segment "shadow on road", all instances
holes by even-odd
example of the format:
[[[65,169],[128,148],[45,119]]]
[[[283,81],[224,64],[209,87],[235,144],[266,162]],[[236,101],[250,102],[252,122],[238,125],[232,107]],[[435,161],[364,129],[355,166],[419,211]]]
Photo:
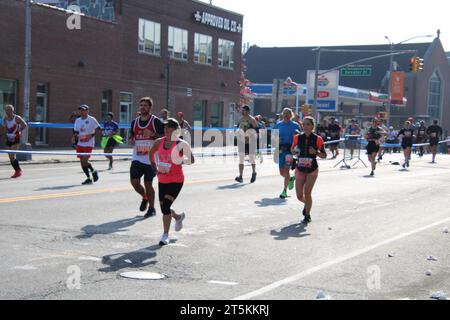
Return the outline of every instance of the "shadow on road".
[[[290,226],[282,228],[281,230],[271,230],[271,234],[274,238],[274,240],[287,240],[290,238],[301,238],[306,237],[311,235],[309,234],[305,234],[306,230],[303,224],[295,224]]]
[[[107,266],[98,270],[98,271],[103,272],[116,272],[123,269],[137,268],[141,268],[153,265],[158,262],[154,259],[157,255],[156,251],[162,248],[158,245],[153,245],[153,246],[146,248],[141,249],[126,253],[120,253],[109,255],[104,256],[102,259],[102,263]],[[175,242],[172,239],[171,243]]]
[[[103,224],[99,225],[88,225],[82,228],[81,231],[84,232],[75,238],[82,239],[86,239],[90,238],[95,235],[99,235],[114,234],[112,233],[127,231],[127,228],[132,226],[138,222],[146,219],[142,216],[137,216],[133,218],[124,219]]]
[[[248,184],[235,183],[231,185],[226,185],[217,187],[217,190],[221,190],[234,189],[238,189],[243,187],[247,185]]]
[[[33,190],[35,191],[45,191],[60,190],[64,190],[73,188],[78,187],[83,185],[79,184],[77,185],[72,185],[62,186],[48,187],[44,187]]]
[[[258,201],[253,202],[259,207],[263,207],[278,206],[286,205],[287,203],[287,199],[275,198],[272,199],[266,198],[263,199]]]

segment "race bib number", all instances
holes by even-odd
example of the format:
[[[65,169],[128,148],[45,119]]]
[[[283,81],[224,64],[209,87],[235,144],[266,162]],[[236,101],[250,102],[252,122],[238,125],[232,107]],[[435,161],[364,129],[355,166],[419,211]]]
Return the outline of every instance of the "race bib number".
[[[151,141],[135,141],[136,154],[139,156],[144,156],[149,155],[152,145]]]
[[[7,136],[7,141],[12,142],[16,140],[16,134],[14,133],[7,133],[6,138]]]
[[[407,131],[406,133],[405,131],[405,137],[410,138],[411,136],[411,132]]]
[[[171,166],[171,164],[169,163],[161,162],[157,162],[157,169],[158,173],[162,174],[166,174],[170,172]]]
[[[91,135],[81,135],[79,139],[80,142],[89,142],[91,138]]]
[[[312,165],[313,159],[309,158],[299,158],[298,161],[298,167],[305,168],[312,168]]]

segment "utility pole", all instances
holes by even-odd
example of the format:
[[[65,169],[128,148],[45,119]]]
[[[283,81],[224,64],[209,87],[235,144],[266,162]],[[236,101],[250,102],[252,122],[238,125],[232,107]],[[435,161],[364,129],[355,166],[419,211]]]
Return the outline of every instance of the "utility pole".
[[[25,121],[29,121],[30,111],[30,73],[31,51],[31,0],[25,0],[25,33],[24,58],[25,56],[24,65],[24,74],[23,97],[23,105],[24,103],[23,116]],[[24,136],[24,143],[28,143],[28,129]]]
[[[318,81],[320,65],[321,52],[321,48],[320,47],[316,49],[316,68],[315,72],[314,91],[314,105],[316,112],[316,116],[315,114],[316,120],[316,121],[320,121],[319,117],[319,113],[317,103],[318,85]]]

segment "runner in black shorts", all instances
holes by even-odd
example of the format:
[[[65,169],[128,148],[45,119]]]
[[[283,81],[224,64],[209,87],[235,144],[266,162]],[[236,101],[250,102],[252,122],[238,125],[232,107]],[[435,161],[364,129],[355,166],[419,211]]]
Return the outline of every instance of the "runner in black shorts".
[[[372,171],[371,170],[370,176],[374,176],[374,172],[376,168],[376,157],[379,151],[380,147],[380,140],[383,134],[385,134],[384,130],[378,125],[378,119],[374,118],[372,125],[368,130],[366,134],[365,138],[368,142],[366,149],[368,154],[368,158],[371,163],[371,167]]]
[[[427,134],[430,138],[429,137],[431,151],[432,153],[432,163],[435,163],[435,160],[437,152],[437,147],[439,143],[439,140],[443,133],[443,132],[442,128],[438,125],[438,121],[434,119],[433,124],[434,125],[429,126],[427,130]]]
[[[398,136],[398,137],[402,137],[402,140],[401,145],[404,153],[405,161],[403,165],[402,164],[403,168],[410,167],[411,152],[413,144],[414,132],[414,131],[411,127],[411,122],[406,120],[404,128],[399,131]]]
[[[420,128],[419,126],[416,139],[416,143],[418,144],[422,144],[426,142],[427,138],[426,131],[427,133],[427,127],[425,126],[425,122],[422,120],[420,123]],[[424,148],[425,147],[421,146],[419,148],[419,157],[422,157],[424,154]]]
[[[131,183],[136,192],[142,196],[140,211],[143,212],[147,209],[147,213],[143,216],[146,218],[156,215],[156,211],[154,207],[155,197],[155,192],[152,183],[155,176],[155,172],[152,167],[149,157],[150,151],[153,146],[155,141],[164,133],[161,121],[154,115],[150,113],[153,106],[153,100],[149,97],[145,97],[140,100],[140,114],[131,124],[131,130],[132,134],[130,140],[130,144],[133,145],[133,159],[130,170],[130,177]],[[141,184],[141,179],[144,175],[144,188]]]

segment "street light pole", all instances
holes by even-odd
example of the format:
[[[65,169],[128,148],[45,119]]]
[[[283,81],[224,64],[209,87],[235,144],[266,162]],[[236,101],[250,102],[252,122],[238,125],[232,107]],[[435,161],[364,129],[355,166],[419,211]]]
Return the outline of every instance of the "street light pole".
[[[320,121],[319,117],[319,113],[317,105],[318,99],[317,100],[318,90],[318,82],[320,65],[321,51],[320,53],[321,49],[320,47],[316,49],[316,68],[315,73],[314,92],[314,106],[316,110],[316,121],[318,122]]]
[[[24,103],[23,116],[25,121],[29,121],[30,111],[30,72],[31,50],[31,0],[25,0],[25,33],[24,56],[24,74],[23,97],[23,105]],[[26,129],[23,136],[23,143],[28,143],[28,130]]]

